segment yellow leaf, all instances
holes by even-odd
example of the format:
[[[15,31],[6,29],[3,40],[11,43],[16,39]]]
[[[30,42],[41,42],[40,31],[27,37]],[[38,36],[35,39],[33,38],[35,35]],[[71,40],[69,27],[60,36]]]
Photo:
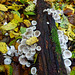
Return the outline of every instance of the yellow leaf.
[[[5,68],[4,65],[0,65],[0,72],[5,72]]]
[[[0,52],[4,53],[3,54],[7,53],[8,49],[7,51],[7,44],[3,42],[0,42]]]
[[[16,32],[18,32],[18,27],[13,30]]]
[[[21,18],[16,14],[14,14],[14,19],[15,19],[19,22],[23,22],[23,18]]]
[[[8,9],[12,9],[16,11],[20,9],[21,8],[23,8],[21,7],[25,5],[18,5],[15,3],[13,3],[12,6],[8,6]]]
[[[0,27],[1,29],[6,30],[6,31],[11,30],[17,27],[17,24],[15,23],[10,22],[6,25],[4,25]]]
[[[33,37],[29,38],[27,41],[26,39],[26,44],[29,45],[31,45],[39,41],[37,38],[38,37]]]
[[[12,38],[20,36],[20,33],[15,33],[14,31],[10,31],[10,38]]]
[[[0,10],[3,11],[8,11],[8,8],[4,7],[6,6],[2,4],[0,4]]]
[[[10,33],[10,38],[14,38],[15,37],[13,33],[11,31]]]
[[[28,27],[31,26],[31,22],[28,20],[24,20],[24,24]]]

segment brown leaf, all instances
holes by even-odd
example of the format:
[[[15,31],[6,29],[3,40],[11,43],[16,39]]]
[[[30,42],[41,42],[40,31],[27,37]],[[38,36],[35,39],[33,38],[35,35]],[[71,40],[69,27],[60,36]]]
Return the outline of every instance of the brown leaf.
[[[16,42],[15,47],[16,50],[18,50],[19,43]]]

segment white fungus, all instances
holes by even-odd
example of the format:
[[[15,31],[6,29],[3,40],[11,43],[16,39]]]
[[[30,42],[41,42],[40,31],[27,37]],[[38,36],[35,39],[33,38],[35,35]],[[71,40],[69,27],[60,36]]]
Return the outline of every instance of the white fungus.
[[[34,35],[35,37],[39,37],[41,33],[39,30],[35,30],[37,31],[34,31]]]
[[[36,74],[37,70],[36,67],[32,67],[31,69],[31,73],[32,75]]]
[[[70,67],[65,67],[68,75],[70,75],[71,69]]]
[[[64,62],[65,66],[67,67],[71,66],[72,63],[69,59],[65,59]]]
[[[36,49],[37,51],[41,51],[41,47],[39,46],[37,46]]]
[[[63,59],[71,58],[72,57],[72,53],[68,50],[64,50],[66,51],[63,51]]]
[[[5,60],[4,58],[4,64],[8,65],[11,64],[11,59],[10,58],[6,58]]]
[[[31,58],[32,56],[31,52],[27,52],[25,56],[26,56],[27,59]]]
[[[25,60],[25,55],[23,55],[19,57],[19,61],[21,65],[25,65],[27,62],[26,58]]]
[[[26,67],[30,67],[31,65],[28,61],[26,64]]]
[[[34,20],[30,23],[32,23],[32,25],[37,25],[37,21]]]
[[[26,53],[31,50],[30,49],[28,46],[24,46],[26,47],[23,47],[22,51],[23,49],[23,53],[27,54]]]

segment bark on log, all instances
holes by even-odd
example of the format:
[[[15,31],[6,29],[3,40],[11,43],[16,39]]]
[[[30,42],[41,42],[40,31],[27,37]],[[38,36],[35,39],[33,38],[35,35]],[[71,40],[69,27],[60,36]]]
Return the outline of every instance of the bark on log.
[[[42,49],[42,50],[39,55],[38,60],[38,65],[37,63],[38,67],[37,65],[38,69],[38,75],[67,75],[66,72],[65,66],[64,66],[62,57],[60,56],[62,55],[59,55],[59,59],[57,59],[57,53],[55,53],[55,45],[50,38],[52,26],[56,27],[55,26],[55,23],[52,17],[47,15],[47,13],[43,13],[43,11],[46,7],[47,8],[51,6],[43,1],[45,0],[38,0],[37,5],[37,23],[38,21],[37,27],[41,32],[41,37],[39,38],[40,40],[39,45],[41,45]],[[49,23],[51,24],[47,25],[47,21],[51,22]],[[59,60],[61,61],[58,61]]]

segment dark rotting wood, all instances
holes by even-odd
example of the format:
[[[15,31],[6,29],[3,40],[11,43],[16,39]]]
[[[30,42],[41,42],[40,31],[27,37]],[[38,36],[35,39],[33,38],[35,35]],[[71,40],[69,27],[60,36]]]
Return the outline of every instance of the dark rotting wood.
[[[37,65],[38,73],[37,71],[38,75],[66,75],[67,75],[66,72],[65,66],[64,66],[62,57],[61,56],[60,54],[59,58],[60,56],[59,60],[60,58],[60,63],[57,58],[57,54],[55,52],[55,45],[50,38],[52,26],[56,27],[55,26],[55,23],[52,17],[50,16],[49,15],[49,20],[50,24],[48,26],[47,23],[48,19],[46,18],[48,17],[47,13],[43,13],[43,10],[51,6],[45,2],[43,1],[45,0],[38,0],[37,3],[37,20],[38,24],[37,25],[37,30],[38,28],[41,32],[41,37],[39,39],[39,44],[42,48],[42,50],[39,55],[38,58]],[[62,74],[60,72],[61,69],[62,73]],[[62,66],[61,68],[59,67]]]

